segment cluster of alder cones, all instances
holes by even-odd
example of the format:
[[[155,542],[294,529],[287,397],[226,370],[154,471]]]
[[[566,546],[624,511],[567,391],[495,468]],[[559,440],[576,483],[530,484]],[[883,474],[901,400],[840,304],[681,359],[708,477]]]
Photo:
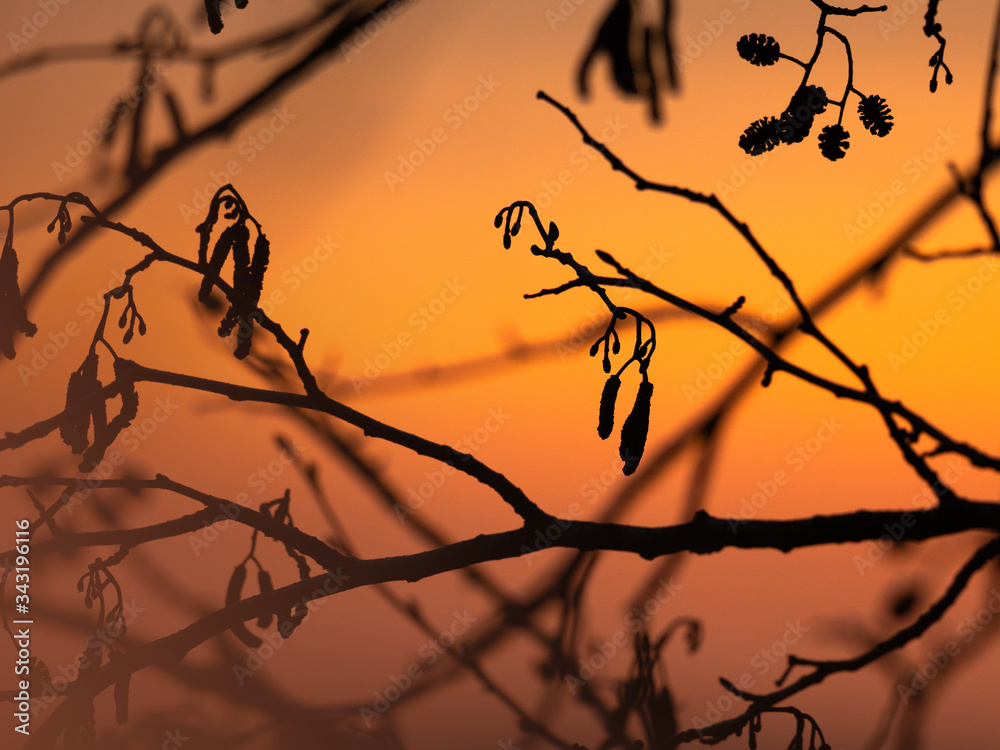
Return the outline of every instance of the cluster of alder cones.
[[[846,94],[843,102],[834,102],[828,98],[822,87],[803,83],[794,93],[787,107],[778,117],[766,116],[752,123],[740,136],[739,145],[747,154],[758,155],[771,150],[783,143],[790,144],[802,142],[809,134],[816,115],[823,113],[830,103],[840,107],[840,116],[837,123],[823,127],[818,139],[821,154],[833,162],[844,157],[850,145],[848,132],[841,123],[847,99]],[[760,34],[750,34],[742,37],[737,43],[737,49],[741,57],[756,66],[773,66],[782,55],[777,41],[772,37]],[[863,126],[874,135],[883,137],[889,133],[893,125],[893,117],[883,98],[877,95],[865,96],[861,94],[857,111]]]

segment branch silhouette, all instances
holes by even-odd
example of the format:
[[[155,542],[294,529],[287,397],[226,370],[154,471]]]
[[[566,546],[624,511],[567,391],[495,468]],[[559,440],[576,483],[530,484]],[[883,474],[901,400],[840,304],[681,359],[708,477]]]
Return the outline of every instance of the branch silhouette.
[[[0,487],[23,489],[37,513],[30,526],[33,555],[56,557],[111,546],[88,563],[80,584],[88,606],[97,604],[96,627],[124,626],[122,588],[116,573],[144,545],[182,537],[230,521],[249,530],[249,550],[236,561],[225,592],[181,630],[140,644],[132,634],[102,652],[88,647],[90,662],[25,747],[94,742],[96,697],[112,687],[118,722],[129,722],[130,677],[151,665],[165,666],[189,681],[206,677],[181,661],[194,648],[229,631],[251,650],[261,645],[261,632],[290,638],[318,601],[370,586],[400,615],[432,639],[440,632],[418,604],[395,593],[387,584],[459,572],[497,608],[495,621],[445,649],[449,657],[398,700],[402,706],[464,673],[497,697],[529,735],[558,748],[582,747],[556,730],[547,710],[570,684],[573,699],[596,716],[608,737],[603,747],[632,746],[640,732],[653,748],[719,741],[746,732],[753,748],[766,720],[789,714],[796,722],[791,747],[830,748],[820,717],[785,703],[834,674],[858,671],[898,653],[946,616],[976,574],[1000,553],[1000,508],[992,498],[961,496],[935,466],[935,459],[949,454],[987,471],[1000,470],[1000,458],[947,431],[877,386],[869,370],[822,329],[818,319],[854,290],[883,276],[893,261],[957,259],[997,252],[997,231],[983,190],[999,154],[990,134],[999,31],[994,30],[978,160],[884,245],[807,304],[773,252],[715,194],[646,179],[595,138],[571,109],[544,93],[537,95],[566,118],[586,143],[637,187],[707,207],[735,232],[791,299],[792,317],[770,327],[757,325],[743,295],[730,302],[694,302],[640,276],[608,251],[598,250],[599,273],[557,245],[560,230],[527,201],[515,201],[495,215],[509,249],[526,213],[540,240],[530,251],[567,269],[571,278],[556,286],[524,294],[527,300],[587,288],[608,312],[608,323],[589,350],[607,376],[594,417],[600,439],[615,432],[617,401],[638,380],[632,407],[619,429],[623,473],[635,478],[605,501],[596,521],[553,515],[554,498],[531,498],[514,482],[514,470],[495,468],[468,453],[385,423],[333,397],[348,385],[315,373],[305,354],[309,328],[291,335],[259,307],[270,250],[264,230],[268,212],[249,209],[231,184],[217,190],[201,226],[195,260],[168,252],[146,233],[110,218],[183,152],[212,137],[220,137],[310,70],[366,18],[354,3],[332,3],[303,23],[213,56],[147,33],[117,49],[78,48],[36,55],[5,72],[87,55],[132,55],[146,67],[160,57],[211,66],[251,50],[286,43],[308,28],[326,23],[324,41],[212,123],[192,132],[176,100],[169,106],[176,140],[147,159],[139,110],[135,112],[126,175],[129,186],[102,211],[83,192],[23,194],[1,208],[11,219],[0,266],[4,355],[14,360],[16,337],[33,331],[27,312],[38,289],[86,239],[104,231],[132,239],[141,254],[119,286],[107,292],[86,358],[69,376],[65,407],[32,424],[4,430],[0,451],[14,451],[57,432],[87,472],[97,466],[118,436],[143,412],[145,384],[201,394],[211,401],[288,411],[363,482],[387,511],[401,506],[401,494],[378,465],[365,459],[350,436],[355,430],[461,471],[489,489],[518,517],[516,528],[453,540],[426,518],[406,519],[411,532],[430,548],[406,554],[364,559],[324,490],[319,464],[292,459],[330,529],[325,537],[296,526],[289,489],[252,508],[162,475],[102,479],[96,487],[81,485],[82,478],[45,471],[30,475],[0,475]],[[602,552],[625,552],[656,562],[633,598],[649,600],[655,581],[669,576],[691,557],[732,549],[796,550],[869,541],[916,542],[983,532],[992,538],[957,569],[943,594],[929,604],[913,593],[895,603],[904,627],[838,660],[789,655],[775,691],[752,693],[721,677],[722,688],[748,704],[740,715],[705,726],[683,727],[665,671],[664,646],[680,632],[695,651],[703,640],[698,619],[677,616],[657,632],[644,625],[629,641],[631,663],[610,697],[579,670],[581,604]],[[720,460],[718,446],[737,402],[781,372],[833,397],[875,410],[904,462],[937,499],[932,508],[907,510],[861,510],[783,520],[728,518],[705,511],[708,481]],[[203,315],[232,343],[234,355],[273,387],[250,387],[187,372],[152,367],[126,355],[135,335],[153,334],[132,281],[140,274],[154,274],[164,264],[188,271]],[[658,420],[648,368],[666,324],[694,316],[726,331],[758,355],[716,399],[658,445],[646,444]],[[884,101],[854,89],[850,42],[825,19],[883,11],[886,6],[842,8],[811,0],[820,12],[817,46],[809,63],[784,55],[770,37],[749,34],[737,46],[744,59],[761,66],[787,59],[804,67],[806,76],[782,118],[791,122],[827,33],[842,43],[848,55],[848,82],[837,105],[842,119],[849,94],[858,94],[860,121],[876,136],[893,127]],[[610,54],[617,86],[646,96],[657,120],[660,86],[677,84],[666,20],[659,48],[644,28],[645,71],[622,68],[624,38],[636,32],[621,3],[615,3],[580,71],[582,80],[594,54]],[[85,487],[93,505],[112,492],[156,493],[192,501],[200,508],[152,524],[80,531],[65,518]],[[34,201],[53,203],[60,247],[21,292],[15,248],[15,214]],[[620,522],[637,497],[686,452],[695,457],[678,522],[648,528]],[[545,650],[540,666],[546,697],[533,708],[494,676],[484,658],[520,633]],[[972,201],[991,246],[927,251],[912,247],[915,236],[958,200]],[[569,552],[524,595],[506,592],[502,581],[476,566],[551,549]],[[787,344],[801,336],[815,341],[839,362],[844,376],[835,380],[793,360]],[[298,578],[276,581],[257,552],[271,543],[293,560]],[[940,43],[932,86],[941,67],[951,83],[933,0],[924,31]],[[501,359],[525,361],[553,347],[545,342],[510,349]],[[829,159],[843,156],[847,140],[831,130],[819,143]],[[615,302],[622,290],[634,290],[661,308],[651,311]],[[772,144],[768,123],[745,136],[751,153]],[[487,358],[440,367],[444,377],[494,362]],[[219,3],[205,2],[212,31],[222,31]],[[307,722],[323,718],[294,704],[286,709]],[[110,356],[114,377],[106,383],[98,375]],[[216,289],[229,304],[217,322]],[[542,619],[546,607],[558,609],[554,627]],[[58,499],[45,506],[46,491],[58,491]],[[11,568],[5,563],[3,593]],[[419,371],[399,380],[420,380]]]
[[[224,396],[231,400],[283,405],[328,414],[363,429],[369,436],[383,438],[455,466],[487,484],[521,514],[525,525],[519,530],[477,537],[406,557],[364,561],[345,555],[266,512],[255,512],[186,487],[162,476],[149,480],[106,480],[101,488],[159,489],[183,494],[205,504],[205,511],[137,529],[75,534],[60,532],[48,543],[36,543],[35,551],[43,553],[81,546],[116,545],[120,551],[112,558],[117,565],[133,546],[193,531],[210,515],[231,517],[332,571],[335,566],[356,586],[393,580],[414,580],[492,560],[517,557],[531,550],[539,530],[554,525],[562,534],[550,546],[633,552],[650,559],[680,551],[707,553],[730,547],[790,550],[813,545],[877,539],[900,518],[900,512],[864,512],[789,521],[717,519],[700,510],[689,523],[654,529],[555,518],[541,510],[497,472],[448,448],[384,425],[325,396],[314,384],[302,348],[256,306],[252,313],[261,327],[274,335],[303,376],[305,393],[278,392],[149,368],[114,354],[105,330],[111,300],[130,293],[133,277],[160,262],[181,266],[222,289],[235,307],[246,300],[218,276],[219,269],[209,262],[195,263],[166,252],[145,234],[105,218],[82,196],[30,195],[17,198],[7,208],[11,211],[22,202],[42,198],[58,202],[61,215],[69,203],[89,210],[86,220],[134,239],[147,254],[125,274],[126,282],[105,294],[105,313],[95,332],[94,345],[102,340],[116,358],[115,381],[82,398],[91,407],[142,383],[159,383]],[[931,435],[941,433],[896,402],[885,402],[870,385],[862,368],[840,354],[866,387],[865,391],[834,383],[784,360],[733,321],[734,306],[714,314],[640,279],[606,253],[600,255],[620,276],[600,278],[553,245],[558,234],[552,224],[546,231],[531,204],[515,204],[498,216],[508,220],[507,236],[515,234],[514,210],[526,209],[545,241],[545,248],[535,246],[535,255],[553,258],[574,270],[580,282],[610,301],[606,288],[630,285],[708,319],[753,343],[775,370],[779,368],[840,396],[870,404],[891,418],[899,413]],[[242,600],[234,595],[227,606],[186,629],[184,638],[167,637],[140,649],[136,655],[120,656],[89,678],[77,699],[86,705],[100,690],[121,681],[127,663],[138,669],[162,658],[175,660],[206,638],[296,604],[306,588],[320,586],[323,577],[304,577],[302,581]],[[956,498],[944,485],[934,484],[938,497],[950,499],[931,510],[914,512],[904,539],[924,539],[974,529],[1000,530],[1000,511],[994,503]],[[75,408],[71,404],[61,413],[0,439],[0,449],[10,450],[53,431]],[[3,477],[0,486],[60,485],[68,489],[78,486],[77,478]],[[995,461],[968,445],[945,441],[940,444],[993,468]],[[788,279],[761,246],[753,247],[778,277]],[[804,312],[807,333],[828,342]],[[34,523],[33,531],[52,523],[59,508]],[[789,279],[789,293],[804,310]],[[689,193],[698,201],[713,203],[699,194]],[[962,584],[970,578],[973,568],[963,575]],[[613,317],[621,310],[610,303]],[[59,726],[56,712],[49,720]]]

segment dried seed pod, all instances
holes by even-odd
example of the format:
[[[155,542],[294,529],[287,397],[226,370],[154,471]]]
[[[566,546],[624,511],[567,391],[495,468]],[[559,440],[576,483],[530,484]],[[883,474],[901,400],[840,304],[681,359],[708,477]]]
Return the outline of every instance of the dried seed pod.
[[[819,137],[819,141],[820,149],[824,157],[832,161],[842,159],[850,145],[849,140],[849,134],[840,124],[824,127]]]
[[[270,258],[270,244],[263,232],[259,232],[255,241],[250,267],[250,278],[251,284],[246,293],[254,299],[254,305],[259,298],[262,290],[264,276],[268,267]]]
[[[105,453],[120,433],[132,423],[138,414],[139,400],[134,381],[122,376],[123,367],[130,361],[119,358],[114,364],[116,378],[124,381],[120,393],[122,405],[117,415],[108,422],[106,411],[106,402],[101,400],[91,407],[89,416],[94,421],[94,439],[92,444],[85,450],[81,466],[90,467],[99,463],[103,458]],[[101,383],[95,380],[91,387],[91,391],[101,388]],[[96,377],[96,361],[95,363],[95,379]]]
[[[308,615],[308,609],[300,602],[294,606],[289,615],[279,618],[278,625],[278,631],[284,640],[288,640],[297,628],[304,620]]]
[[[0,354],[11,360],[15,357],[14,339],[18,332],[30,337],[37,333],[37,327],[29,321],[21,296],[18,280],[18,258],[13,246],[13,226],[9,226],[5,244],[0,255]]]
[[[116,681],[114,687],[114,698],[117,723],[122,725],[128,723],[129,707],[129,693],[131,673],[125,671],[125,674]],[[122,658],[120,652],[112,650],[109,657],[110,662],[114,663],[117,659]]]
[[[256,239],[246,278],[241,287],[236,289],[246,300],[245,307],[240,315],[237,328],[237,344],[234,354],[239,360],[245,358],[250,352],[254,327],[254,318],[253,313],[259,302],[262,291],[264,277],[269,261],[270,245],[265,235],[260,231]]]
[[[653,383],[645,379],[639,387],[635,403],[622,428],[621,434],[620,455],[624,462],[623,471],[624,475],[631,475],[636,470],[643,453],[648,432]]]
[[[247,572],[245,564],[236,566],[228,584],[225,600],[227,606],[240,601],[242,590],[246,580]]]
[[[129,426],[138,414],[139,400],[134,381],[130,380],[123,386],[120,393],[122,405],[118,415],[112,421],[110,426],[114,427],[112,439],[117,436],[119,432]],[[114,362],[115,376],[120,378],[126,360],[120,358]]]
[[[883,137],[889,133],[894,123],[891,111],[886,105],[885,99],[876,95],[863,97],[859,104],[858,111],[861,120],[865,128],[875,135]]]
[[[676,715],[676,705],[668,687],[664,686],[656,692],[651,694],[646,701],[646,705],[655,737],[673,737],[678,730]]]
[[[235,568],[228,585],[225,602],[227,606],[234,604],[240,600],[243,587],[245,583],[247,572],[245,564],[241,564]],[[238,622],[230,627],[233,634],[247,646],[251,648],[258,648],[263,642],[259,637],[250,632],[242,622]]]
[[[74,371],[70,376],[67,388],[66,409],[63,419],[60,425],[60,435],[64,443],[76,454],[82,453],[89,444],[88,432],[90,423],[89,411],[79,404],[80,397],[86,395],[83,375],[78,371]]]
[[[208,262],[208,246],[213,229],[219,218],[219,203],[218,199],[213,199],[205,220],[195,228],[199,236],[198,265],[204,268]]]
[[[764,117],[754,122],[744,131],[739,140],[739,147],[751,155],[759,155],[776,147],[781,141],[778,130],[778,120],[773,117]]]
[[[632,59],[633,49],[630,48],[633,26],[633,8],[631,0],[617,0],[611,7],[578,70],[577,79],[578,90],[583,97],[589,95],[588,74],[591,66],[599,55],[606,55],[610,58],[612,75],[618,89],[627,94],[639,94],[636,72]]]
[[[219,34],[223,28],[223,21],[220,6],[220,0],[205,0],[206,13],[209,27],[213,34]]]
[[[740,57],[756,66],[767,66],[774,65],[780,57],[780,46],[774,38],[763,34],[749,34],[740,38],[737,43],[737,49]]]
[[[60,436],[73,453],[80,454],[84,452],[89,444],[89,430],[93,411],[87,406],[85,399],[101,388],[101,384],[97,377],[98,358],[96,352],[90,352],[78,370],[71,373],[67,387],[66,408],[60,427]]]
[[[262,569],[258,571],[258,584],[261,594],[269,593],[273,591],[273,583],[270,574],[265,570]],[[269,627],[273,623],[274,615],[271,611],[259,616],[256,622],[257,626],[261,628]]]
[[[237,276],[240,272],[239,263],[235,259],[240,256],[249,258],[249,231],[244,222],[236,222],[223,230],[220,234],[213,249],[211,257],[207,261],[207,268],[199,292],[199,301],[205,302],[211,292],[214,278],[220,275],[221,269],[232,250],[236,267],[234,271],[234,287],[240,292],[239,280]],[[248,265],[244,260],[244,268]],[[212,231],[207,227],[206,232]],[[203,233],[203,242],[206,237]]]
[[[607,439],[610,435],[613,428],[615,406],[618,393],[621,383],[620,379],[618,375],[612,375],[605,383],[602,394],[600,404],[598,432],[601,439]]]
[[[812,85],[800,86],[793,95],[787,107],[779,118],[777,127],[778,135],[781,141],[787,144],[798,143],[804,140],[808,135],[815,119],[815,115],[824,112],[829,101],[822,87]]]
[[[247,313],[247,306],[244,301],[244,296],[250,284],[249,231],[244,223],[237,223],[225,229],[219,239],[209,269],[218,272],[225,260],[225,256],[231,248],[233,259],[233,290],[235,294],[233,301],[220,323],[217,334],[223,338],[228,336]],[[211,277],[206,275],[202,288],[210,291]],[[222,259],[216,266],[215,258],[221,255]]]

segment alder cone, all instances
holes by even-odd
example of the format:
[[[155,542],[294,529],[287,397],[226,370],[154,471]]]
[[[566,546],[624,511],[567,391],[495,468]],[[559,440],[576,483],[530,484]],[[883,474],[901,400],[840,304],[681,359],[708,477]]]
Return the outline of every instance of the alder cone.
[[[865,128],[878,137],[883,137],[889,133],[893,126],[893,116],[884,98],[875,95],[862,98],[858,108],[858,113]]]
[[[737,43],[737,49],[740,57],[756,66],[772,66],[778,61],[780,54],[780,45],[774,38],[768,35],[756,33],[742,36]]]
[[[850,145],[849,140],[849,134],[840,124],[824,127],[819,137],[819,144],[822,155],[833,162],[844,157]]]

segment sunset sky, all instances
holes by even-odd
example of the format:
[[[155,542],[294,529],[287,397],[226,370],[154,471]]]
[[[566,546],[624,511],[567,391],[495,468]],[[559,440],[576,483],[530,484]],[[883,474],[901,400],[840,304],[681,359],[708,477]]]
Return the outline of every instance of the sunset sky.
[[[887,99],[896,123],[885,139],[865,132],[852,94],[843,120],[852,144],[840,162],[823,159],[815,137],[837,114],[828,108],[805,141],[752,158],[737,146],[742,130],[761,117],[780,114],[802,76],[792,62],[757,68],[740,59],[735,42],[746,33],[767,33],[790,55],[806,60],[815,46],[817,8],[804,0],[711,0],[678,3],[676,38],[682,90],[664,97],[665,123],[652,126],[645,105],[613,91],[604,60],[591,71],[591,96],[582,101],[574,87],[576,67],[607,7],[597,0],[468,3],[420,0],[402,4],[236,131],[185,154],[114,218],[144,231],[172,253],[196,259],[198,225],[217,186],[232,182],[272,243],[261,306],[291,334],[309,328],[306,356],[330,395],[389,424],[474,453],[552,514],[594,518],[635,479],[622,477],[617,440],[595,435],[604,371],[585,353],[607,324],[607,310],[589,290],[525,301],[523,295],[572,279],[569,270],[528,250],[539,238],[529,223],[506,251],[493,216],[516,200],[531,200],[560,230],[559,246],[595,272],[609,273],[593,252],[599,248],[672,293],[719,311],[744,294],[746,313],[787,322],[788,296],[738,234],[709,208],[636,188],[583,143],[571,122],[535,95],[540,89],[572,109],[626,164],[648,179],[717,195],[789,274],[807,303],[878,249],[953,183],[948,164],[967,170],[977,158],[983,88],[995,7],[986,1],[941,3],[952,83],[930,94],[928,60],[937,45],[922,34],[924,7],[906,0],[885,13],[831,21],[852,43],[855,87]],[[938,597],[979,539],[968,535],[899,550],[859,569],[867,544],[782,553],[734,551],[686,560],[654,631],[681,614],[702,618],[706,641],[693,656],[672,643],[666,657],[680,725],[687,729],[724,695],[717,678],[751,674],[760,693],[782,670],[758,658],[781,641],[805,657],[851,656],[904,624],[890,619],[886,604],[902,583],[923,582],[921,606]],[[955,436],[995,455],[1000,443],[991,411],[997,365],[1000,268],[982,257],[928,265],[898,257],[875,284],[863,284],[819,320],[825,332],[871,373],[878,387]],[[770,495],[753,517],[788,518],[869,508],[909,510],[930,505],[876,413],[779,374],[768,389],[754,388],[724,423],[705,508],[714,515],[738,517],[755,491]],[[140,419],[169,403],[168,417],[147,422],[124,467],[139,477],[159,472],[213,494],[258,504],[291,489],[297,525],[324,538],[330,533],[302,478],[284,462],[273,437],[280,432],[308,462],[317,462],[330,500],[364,558],[410,553],[427,546],[293,418],[276,408],[232,404],[208,395],[140,385]],[[0,79],[3,204],[23,193],[83,191],[100,206],[119,193],[122,144],[80,149],[136,75],[135,61],[79,60],[8,73]],[[142,256],[133,244],[105,233],[91,240],[47,282],[28,310],[37,336],[18,339],[18,359],[0,365],[3,431],[17,431],[62,409],[67,378],[83,359],[96,321],[93,301]],[[369,590],[332,598],[264,669],[274,684],[308,703],[365,702],[417,657],[428,639]],[[147,365],[258,386],[266,385],[214,334],[219,314],[196,310],[196,275],[156,265],[136,278],[136,300],[150,330],[118,353]],[[691,316],[657,316],[657,348],[648,373],[654,385],[648,457],[754,362],[729,334]],[[121,574],[153,617],[139,617],[133,634],[147,640],[180,628],[196,617],[154,590],[142,567],[159,565],[199,604],[221,607],[229,573],[246,552],[248,533],[231,529],[202,556],[182,538],[149,546],[142,564]],[[133,37],[145,2],[57,3],[42,27],[30,20],[45,2],[8,0],[1,12],[0,68],[54,46]],[[407,748],[491,748],[519,734],[512,714],[470,679],[407,704],[398,717]],[[149,114],[154,145],[171,138],[164,93],[173,92],[191,129],[205,123],[302,50],[280,48],[217,68],[213,101],[199,97],[199,66],[176,61],[158,72]],[[985,648],[976,662],[959,660],[928,718],[926,747],[977,747],[995,732],[995,652]],[[862,747],[895,693],[895,674],[876,668],[830,680],[795,703],[816,717],[834,748]],[[512,528],[519,520],[501,500],[469,478],[452,475],[410,509],[456,539]],[[654,565],[635,556],[604,555],[586,602],[588,638],[604,643],[616,632]],[[310,14],[317,2],[254,3],[226,15],[221,37],[208,33],[201,3],[183,3],[176,19],[194,50],[220,47]],[[442,633],[464,609],[485,620],[490,603],[455,574],[391,589],[406,600],[416,599]],[[649,525],[679,524],[695,456],[690,450],[634,502],[624,522]],[[345,427],[345,434],[403,497],[416,498],[440,466]],[[917,667],[944,641],[963,642],[962,622],[990,599],[990,582],[981,574],[943,622],[903,654]],[[15,214],[22,283],[33,276],[54,241],[44,230],[57,206],[35,202]],[[925,251],[987,243],[970,204],[959,201],[913,243]],[[38,593],[54,609],[86,613],[74,585],[92,551],[68,563],[39,559]],[[0,454],[0,473],[25,475],[51,465],[75,477],[76,463],[55,433],[32,447]],[[486,666],[530,706],[539,693],[533,648],[515,642]],[[177,717],[199,700],[199,691],[173,683],[155,700],[156,680],[144,674],[133,681],[134,704]],[[554,551],[485,568],[515,593],[567,555]],[[53,620],[36,631],[40,657],[59,664],[79,650],[80,634]],[[839,99],[847,76],[844,48],[828,38],[811,81]],[[405,377],[407,373],[484,358],[537,342],[538,355],[492,361],[462,379]],[[141,525],[192,511],[190,501],[157,497],[120,510],[125,525]],[[854,383],[831,355],[799,338],[785,356],[838,382]],[[942,457],[957,490],[981,500],[996,497],[995,477]],[[596,729],[567,710],[554,725],[572,741],[595,742]],[[2,522],[35,514],[23,490],[4,489]],[[633,367],[624,378],[616,424],[622,422],[639,382]],[[665,306],[632,292],[627,303],[653,317]],[[295,570],[276,547],[266,553],[288,583]],[[98,702],[98,726],[111,727],[113,707]],[[262,334],[254,345],[278,351]]]

